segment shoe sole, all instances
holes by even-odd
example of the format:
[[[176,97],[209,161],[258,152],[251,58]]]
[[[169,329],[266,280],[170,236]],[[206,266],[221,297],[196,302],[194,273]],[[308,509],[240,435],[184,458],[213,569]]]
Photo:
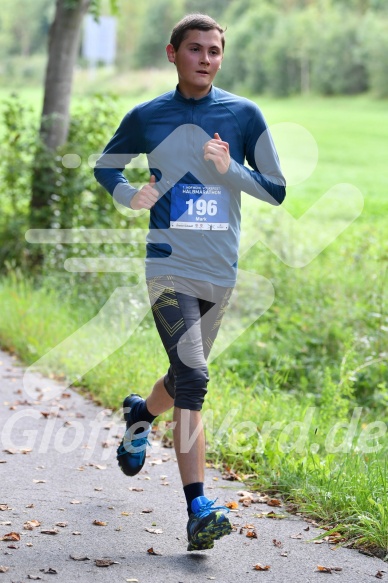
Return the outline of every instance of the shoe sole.
[[[121,449],[123,446],[123,439],[116,451],[116,457],[120,470],[127,476],[132,477],[136,475],[140,472],[144,465],[144,461],[141,466],[137,468],[131,469],[129,471],[125,471],[125,466],[122,461],[123,454],[120,454]]]
[[[187,551],[206,550],[210,549],[214,547],[214,541],[219,539],[222,537],[231,533],[232,527],[228,519],[226,519],[221,522],[216,522],[213,520],[207,524],[205,528],[195,534],[188,544]]]
[[[116,457],[120,470],[127,476],[132,477],[136,475],[140,472],[144,465],[145,459],[142,465],[137,468],[133,469],[129,471],[125,471],[124,464],[122,464],[122,455],[121,451],[124,446],[124,440],[122,439],[116,451]],[[138,397],[142,400],[142,397],[136,393],[132,393],[124,399],[123,404],[123,409],[127,408],[131,410],[131,405],[127,402],[133,397]],[[128,423],[128,415],[130,414],[130,410],[129,412],[124,414],[124,420]]]

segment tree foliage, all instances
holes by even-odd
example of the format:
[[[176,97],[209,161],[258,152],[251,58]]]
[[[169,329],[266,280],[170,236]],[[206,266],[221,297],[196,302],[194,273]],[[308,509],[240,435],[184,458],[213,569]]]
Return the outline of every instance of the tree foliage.
[[[267,92],[282,97],[294,94],[313,92],[327,95],[340,94],[354,94],[369,90],[379,97],[388,96],[387,47],[388,13],[383,4],[369,0],[346,2],[339,0],[312,0],[303,2],[296,0],[254,3],[250,0],[245,3],[241,0],[235,0],[225,15],[225,20],[234,22],[227,34],[225,64],[218,78],[218,83],[232,91],[242,88],[249,93]]]
[[[217,82],[232,91],[242,88],[251,93],[266,92],[281,96],[312,92],[327,94],[351,94],[369,90],[381,97],[388,95],[387,55],[388,2],[384,0],[211,0],[144,0],[138,3],[121,0],[90,0],[89,11],[98,19],[99,15],[114,12],[118,17],[118,37],[117,64],[120,69],[159,67],[168,66],[164,52],[173,24],[186,13],[196,11],[209,13],[227,28],[225,63]],[[3,0],[0,18],[0,54],[3,58],[3,70],[11,71],[12,55],[30,55],[44,51],[49,24],[55,7],[55,0],[35,0],[27,3],[23,0]],[[67,7],[76,7],[81,0],[65,0]]]

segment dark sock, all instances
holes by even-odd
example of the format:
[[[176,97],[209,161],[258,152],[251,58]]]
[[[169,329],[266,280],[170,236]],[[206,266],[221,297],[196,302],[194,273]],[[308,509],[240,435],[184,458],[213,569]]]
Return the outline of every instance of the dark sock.
[[[199,496],[204,496],[204,482],[197,482],[196,483],[192,483],[183,487],[186,498],[187,504],[187,510],[189,517],[192,512],[191,507],[192,501]]]
[[[156,416],[153,416],[148,410],[146,404],[146,400],[141,401],[134,406],[131,411],[132,413],[132,418],[136,420],[136,422],[146,422],[152,424]],[[143,423],[143,426],[135,430],[135,434],[142,433],[146,428]]]

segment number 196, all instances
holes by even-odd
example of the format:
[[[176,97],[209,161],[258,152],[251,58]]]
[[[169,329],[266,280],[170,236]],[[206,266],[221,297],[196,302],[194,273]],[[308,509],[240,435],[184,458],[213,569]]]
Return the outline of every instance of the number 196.
[[[200,216],[207,214],[208,216],[212,216],[216,215],[217,211],[217,200],[211,200],[207,201],[203,199],[199,199],[194,203],[193,199],[189,199],[186,203],[188,206],[188,215],[193,215],[194,209],[195,206],[195,213]]]

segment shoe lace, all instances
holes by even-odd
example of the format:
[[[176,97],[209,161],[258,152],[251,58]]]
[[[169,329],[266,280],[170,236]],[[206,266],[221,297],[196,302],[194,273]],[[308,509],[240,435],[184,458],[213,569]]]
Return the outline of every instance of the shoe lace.
[[[222,510],[227,512],[231,511],[227,507],[223,506],[213,506],[218,499],[217,497],[215,500],[208,500],[206,503],[202,503],[198,511],[196,514],[197,517],[202,518],[206,516],[211,512],[219,510]]]

